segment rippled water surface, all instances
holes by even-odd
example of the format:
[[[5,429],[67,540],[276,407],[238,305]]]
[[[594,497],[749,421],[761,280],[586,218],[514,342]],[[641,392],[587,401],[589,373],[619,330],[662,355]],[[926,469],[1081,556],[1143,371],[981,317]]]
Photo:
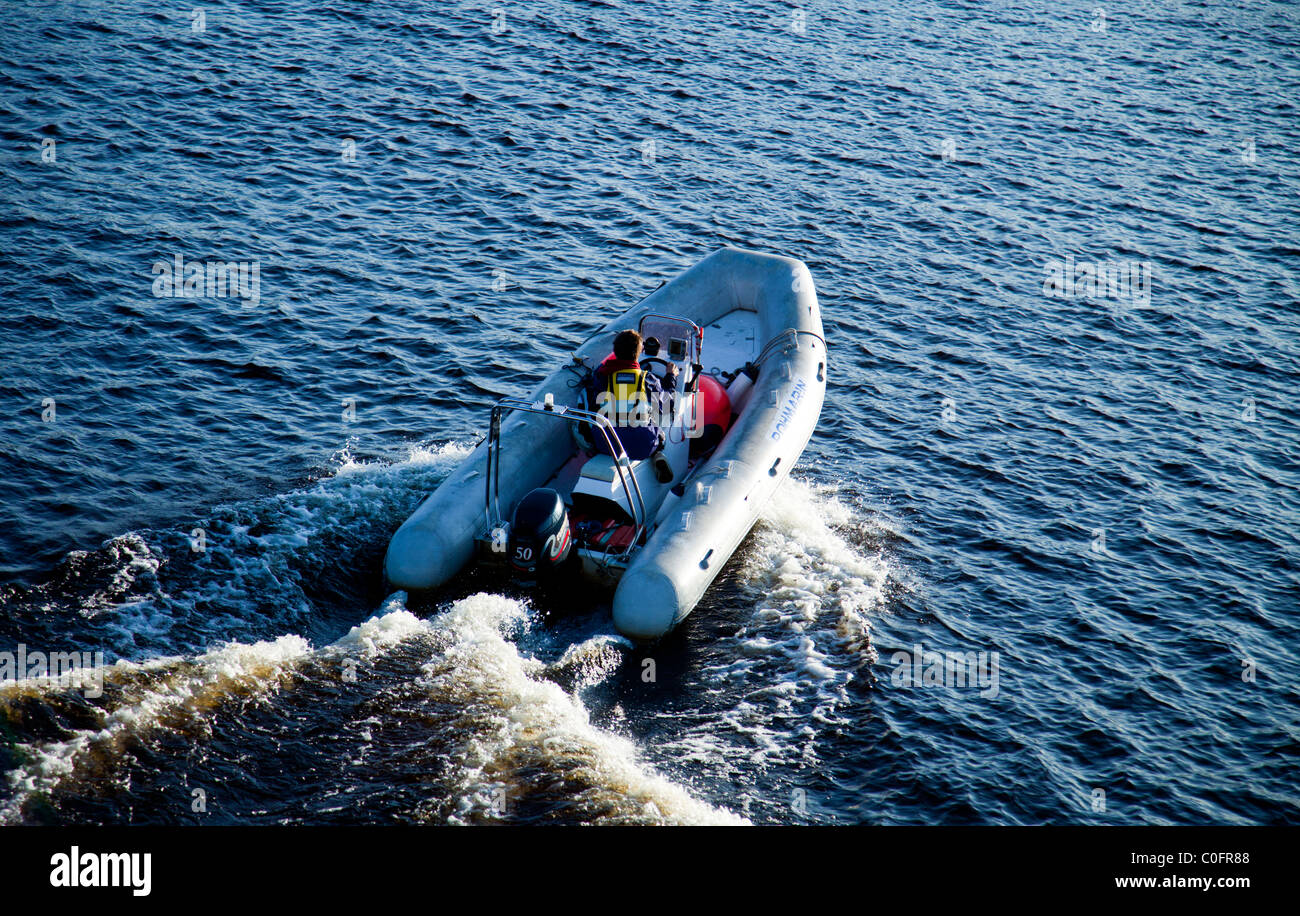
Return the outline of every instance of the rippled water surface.
[[[201,23],[175,4],[32,2],[0,7],[0,453],[7,485],[0,509],[0,650],[102,652],[102,692],[47,678],[0,683],[0,821],[42,823],[1280,823],[1300,820],[1296,608],[1300,587],[1300,195],[1300,15],[1290,3],[1011,3],[555,3],[208,3]],[[830,351],[829,389],[820,425],[798,467],[686,625],[657,647],[626,644],[599,604],[549,609],[472,574],[426,600],[384,593],[380,565],[389,535],[475,444],[496,398],[526,392],[610,317],[720,246],[728,244],[801,257],[816,279]],[[155,262],[257,262],[257,297],[155,297]],[[1148,270],[1149,295],[1051,295],[1051,269],[1068,259]],[[911,683],[915,650],[982,657],[997,678],[972,685]]]

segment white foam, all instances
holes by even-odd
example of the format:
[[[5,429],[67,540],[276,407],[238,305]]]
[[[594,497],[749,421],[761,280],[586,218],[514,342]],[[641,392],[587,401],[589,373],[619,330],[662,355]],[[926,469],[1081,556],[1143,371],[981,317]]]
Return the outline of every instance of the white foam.
[[[102,649],[109,654],[137,658],[149,652],[164,655],[201,653],[215,636],[252,643],[269,631],[293,629],[314,612],[300,583],[304,562],[325,534],[334,545],[338,535],[354,529],[362,531],[406,503],[411,491],[424,492],[439,476],[461,462],[475,447],[464,442],[409,446],[403,459],[393,462],[355,460],[346,447],[335,457],[335,473],[303,488],[242,503],[216,507],[207,518],[184,524],[180,533],[130,533],[107,542],[99,552],[108,565],[109,581],[81,602],[97,611],[106,636]],[[204,553],[190,556],[194,567],[182,589],[172,581],[167,592],[158,587],[156,575],[168,555],[145,540],[172,540],[171,552],[188,550],[187,542],[175,543],[177,534],[188,536],[194,527],[204,530]]]
[[[532,670],[508,636],[524,631],[531,623],[530,609],[517,600],[482,593],[456,602],[436,623],[446,642],[445,652],[425,666],[424,679],[433,693],[464,711],[465,720],[455,730],[467,740],[454,756],[458,772],[459,796],[446,816],[455,824],[486,817],[503,800],[508,814],[512,794],[529,792],[525,775],[537,765],[587,786],[573,802],[578,808],[577,818],[654,823],[744,823],[743,819],[697,800],[684,789],[649,769],[639,758],[635,744],[623,737],[593,727],[584,706],[557,684],[531,676]],[[592,647],[612,644],[597,640]]]
[[[635,645],[632,641],[618,635],[602,633],[568,646],[559,660],[547,667],[545,673],[552,677],[563,674],[573,677],[575,691],[600,684],[622,664],[628,651]]]
[[[863,555],[835,529],[856,523],[853,510],[835,497],[833,487],[819,487],[788,477],[766,507],[755,538],[756,547],[742,573],[749,582],[759,585],[767,600],[761,601],[748,628],[769,629],[774,622],[792,634],[814,631],[828,611],[835,614],[834,631],[846,649],[861,656],[864,664],[875,660],[869,641],[869,614],[880,605],[891,569],[881,555]],[[801,641],[799,654],[808,660],[809,670],[821,672],[814,663],[817,646]]]
[[[431,468],[447,468],[457,465],[472,453],[476,446],[464,441],[430,445],[413,444],[408,447],[406,456],[401,461],[389,462],[377,460],[358,460],[352,456],[350,447],[345,447],[335,457],[335,477],[340,478],[358,475],[388,474],[412,467]]]
[[[753,771],[772,766],[815,765],[817,733],[840,722],[840,708],[849,703],[846,688],[860,669],[876,660],[870,641],[870,619],[882,603],[885,585],[894,570],[883,555],[862,552],[841,532],[861,524],[853,508],[838,499],[834,489],[787,478],[766,507],[737,572],[741,593],[753,603],[735,635],[724,638],[711,654],[717,659],[703,674],[704,681],[727,683],[727,691],[740,697],[717,721],[675,733],[655,751],[668,757],[702,761],[715,770]]]
[[[329,647],[336,652],[356,649],[368,656],[376,655],[384,649],[396,645],[417,635],[429,633],[431,629],[429,624],[406,609],[405,604],[407,597],[406,592],[398,591],[385,600],[379,611],[365,622],[355,627]]]

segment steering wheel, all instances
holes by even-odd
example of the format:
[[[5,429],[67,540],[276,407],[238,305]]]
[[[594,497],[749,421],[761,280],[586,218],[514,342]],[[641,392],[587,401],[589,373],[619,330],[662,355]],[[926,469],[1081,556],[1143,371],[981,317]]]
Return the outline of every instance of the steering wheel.
[[[659,357],[643,357],[639,363],[640,367],[644,370],[649,370],[648,364],[659,364],[663,366],[665,370],[665,375],[677,368],[669,361]]]

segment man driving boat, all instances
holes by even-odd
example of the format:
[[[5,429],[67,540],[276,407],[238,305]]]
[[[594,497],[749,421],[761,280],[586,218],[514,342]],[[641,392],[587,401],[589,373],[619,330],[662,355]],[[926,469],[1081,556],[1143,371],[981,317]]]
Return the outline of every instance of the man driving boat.
[[[632,461],[650,457],[660,483],[669,483],[674,474],[663,452],[666,437],[654,420],[669,413],[664,408],[665,389],[675,392],[677,381],[677,367],[670,364],[662,382],[654,373],[640,366],[644,342],[637,331],[629,329],[616,334],[612,353],[594,370],[589,391],[591,402],[613,425],[624,450]],[[594,436],[596,449],[603,453],[608,451],[601,436]],[[650,337],[646,343],[651,343],[657,352],[657,341]]]

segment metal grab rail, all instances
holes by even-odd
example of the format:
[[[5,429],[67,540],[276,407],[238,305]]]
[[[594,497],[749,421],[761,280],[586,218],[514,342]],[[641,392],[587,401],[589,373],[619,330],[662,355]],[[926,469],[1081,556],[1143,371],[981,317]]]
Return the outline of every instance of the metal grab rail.
[[[500,427],[502,413],[507,410],[544,415],[565,420],[573,424],[588,423],[599,431],[613,461],[630,507],[638,510],[635,532],[629,549],[637,544],[643,532],[648,526],[647,511],[639,483],[628,465],[629,459],[608,418],[600,414],[574,407],[554,406],[507,397],[502,399],[493,407],[488,438],[487,469],[485,484],[485,508],[489,532],[501,526],[499,498]]]

